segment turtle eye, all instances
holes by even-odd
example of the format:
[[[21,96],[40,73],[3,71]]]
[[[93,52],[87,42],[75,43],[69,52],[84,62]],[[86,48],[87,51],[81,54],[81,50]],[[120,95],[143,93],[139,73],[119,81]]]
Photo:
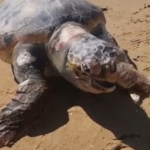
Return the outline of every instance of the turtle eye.
[[[90,70],[86,64],[84,62],[81,66],[81,69],[82,73],[86,74],[90,74]]]

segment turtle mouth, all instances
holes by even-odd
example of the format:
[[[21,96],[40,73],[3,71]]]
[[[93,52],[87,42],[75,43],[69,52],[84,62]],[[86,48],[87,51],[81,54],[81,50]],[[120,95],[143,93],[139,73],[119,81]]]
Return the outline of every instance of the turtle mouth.
[[[115,89],[116,85],[117,84],[106,81],[94,80],[92,80],[92,81],[92,86],[97,89],[105,90],[112,89],[112,90]]]

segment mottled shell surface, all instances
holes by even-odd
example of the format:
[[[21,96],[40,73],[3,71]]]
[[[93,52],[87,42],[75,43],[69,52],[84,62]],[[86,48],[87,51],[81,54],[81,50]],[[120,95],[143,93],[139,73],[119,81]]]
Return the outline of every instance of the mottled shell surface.
[[[94,5],[84,0],[5,0],[0,7],[0,58],[7,62],[9,55],[18,42],[32,42],[34,43],[47,42],[51,36],[55,28],[68,21],[73,21],[85,25],[90,31],[94,27],[99,23],[105,24],[105,18],[101,9]]]

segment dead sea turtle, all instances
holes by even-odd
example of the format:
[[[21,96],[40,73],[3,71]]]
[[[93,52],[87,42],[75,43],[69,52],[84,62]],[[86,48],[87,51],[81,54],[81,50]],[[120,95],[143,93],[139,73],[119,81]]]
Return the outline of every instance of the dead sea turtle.
[[[16,81],[19,85],[15,95],[12,100],[0,113],[0,147],[6,146],[10,146],[27,132],[31,126],[40,116],[46,104],[44,97],[48,89],[47,78],[56,75],[61,76],[82,90],[88,92],[98,94],[112,92],[115,88],[117,83],[125,88],[134,87],[139,88],[141,92],[150,93],[150,80],[146,77],[138,72],[129,61],[125,51],[120,48],[113,37],[107,31],[105,27],[106,21],[102,9],[84,0],[6,0],[0,7],[0,57],[2,60],[11,64],[14,76]]]

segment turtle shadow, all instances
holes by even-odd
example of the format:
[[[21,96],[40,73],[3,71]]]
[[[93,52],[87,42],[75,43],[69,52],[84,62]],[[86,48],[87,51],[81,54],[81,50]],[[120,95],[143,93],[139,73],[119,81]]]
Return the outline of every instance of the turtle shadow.
[[[60,127],[66,124],[69,120],[67,110],[74,106],[80,106],[84,109],[91,119],[101,126],[107,129],[112,132],[115,136],[118,141],[119,139],[123,143],[136,150],[150,150],[150,120],[144,110],[143,110],[132,101],[127,93],[127,91],[118,87],[117,90],[112,93],[99,95],[99,96],[83,92],[77,89],[73,86],[68,83],[68,82],[58,79],[54,86],[55,86],[59,83],[58,87],[53,91],[49,98],[50,100],[46,110],[43,115],[41,120],[37,123],[35,125],[28,135],[34,137],[34,136],[43,135],[54,131]],[[111,139],[115,142],[117,140]],[[115,149],[117,150],[122,150],[121,149]]]

